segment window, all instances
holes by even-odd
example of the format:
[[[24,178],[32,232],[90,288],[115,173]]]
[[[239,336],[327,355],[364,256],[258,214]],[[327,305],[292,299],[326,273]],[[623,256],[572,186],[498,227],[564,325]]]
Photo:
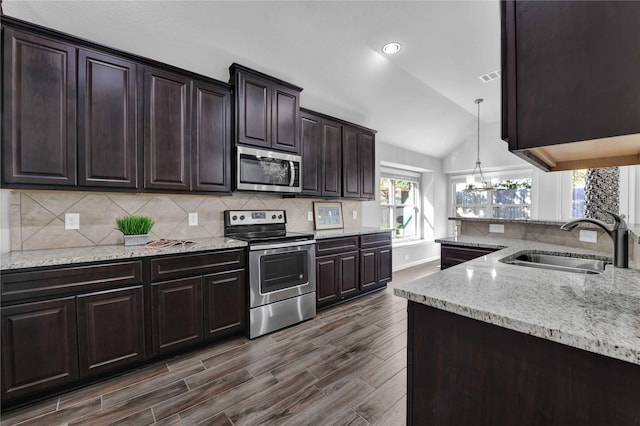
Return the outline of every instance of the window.
[[[579,218],[584,217],[585,207],[585,195],[586,177],[587,169],[581,169],[572,171],[572,184],[571,217],[574,218]]]
[[[381,224],[381,228],[386,229],[395,229],[394,238],[414,238],[419,237],[419,225],[418,220],[419,216],[418,199],[419,201],[418,188],[418,178],[411,176],[404,176],[400,177],[387,175],[383,172],[380,182]]]
[[[462,217],[494,218],[511,219],[529,219],[531,215],[531,176],[513,175],[506,179],[502,179],[495,177],[491,179],[495,190],[482,192],[465,192],[466,183],[462,178],[453,180],[455,196],[455,216]]]

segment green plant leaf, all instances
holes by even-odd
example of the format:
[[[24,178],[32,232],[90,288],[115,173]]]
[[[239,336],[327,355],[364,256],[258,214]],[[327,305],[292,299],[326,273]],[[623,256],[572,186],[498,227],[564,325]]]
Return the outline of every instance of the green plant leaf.
[[[140,235],[147,234],[151,229],[155,223],[150,217],[144,216],[127,216],[125,217],[116,219],[116,223],[119,230],[125,235]]]

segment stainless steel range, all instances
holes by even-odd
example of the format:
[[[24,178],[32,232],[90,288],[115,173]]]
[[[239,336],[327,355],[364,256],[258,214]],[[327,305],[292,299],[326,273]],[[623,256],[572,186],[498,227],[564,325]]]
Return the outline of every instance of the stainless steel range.
[[[315,252],[315,242],[313,234],[286,232],[286,212],[282,210],[229,210],[224,212],[224,236],[249,242],[249,327],[248,334],[251,339],[302,321],[315,317],[316,311]]]

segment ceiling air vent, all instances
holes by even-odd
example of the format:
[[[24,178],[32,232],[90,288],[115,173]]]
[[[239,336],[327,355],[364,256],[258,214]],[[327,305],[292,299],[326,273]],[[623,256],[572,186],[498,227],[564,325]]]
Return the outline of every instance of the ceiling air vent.
[[[496,70],[480,76],[479,75],[479,79],[483,82],[486,83],[495,80],[499,79],[501,74],[500,70]]]

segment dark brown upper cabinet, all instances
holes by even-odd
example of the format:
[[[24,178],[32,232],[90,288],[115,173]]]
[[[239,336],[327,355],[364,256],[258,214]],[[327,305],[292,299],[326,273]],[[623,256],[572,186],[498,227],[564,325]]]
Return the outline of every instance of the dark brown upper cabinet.
[[[235,143],[242,145],[248,145],[262,148],[295,153],[300,153],[299,123],[300,119],[300,104],[299,100],[302,89],[289,83],[279,80],[235,63],[230,66],[231,83],[235,86]]]
[[[72,45],[49,38],[10,28],[3,27],[3,74],[2,78],[3,106],[2,123],[3,183],[11,185],[21,184],[73,186],[76,182],[76,48]]]
[[[500,2],[502,26],[502,138],[508,142],[510,151],[541,168],[549,171],[634,164],[640,164],[640,55],[640,2],[578,1],[508,1]]]
[[[342,167],[343,197],[347,198],[374,199],[375,195],[374,189],[375,185],[375,154],[374,137],[374,133],[349,126],[343,126],[343,132],[342,155],[343,169]]]
[[[136,93],[136,64],[120,58],[90,50],[79,49],[78,84],[78,134],[79,186],[137,188],[137,160]]]
[[[144,73],[144,161],[145,165],[144,180],[144,187],[149,189],[190,190],[190,142],[189,121],[191,108],[190,99],[190,80],[186,76],[157,69],[145,68]]]

